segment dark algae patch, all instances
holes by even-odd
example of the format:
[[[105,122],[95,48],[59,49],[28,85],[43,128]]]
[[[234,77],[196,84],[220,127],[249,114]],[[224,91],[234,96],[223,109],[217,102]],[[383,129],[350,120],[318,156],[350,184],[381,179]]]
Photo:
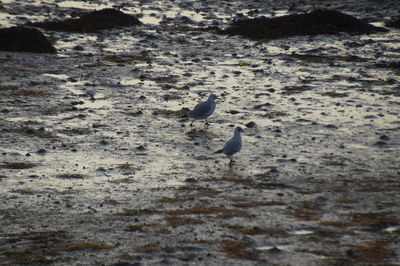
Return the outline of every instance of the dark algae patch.
[[[36,165],[32,163],[22,162],[6,162],[2,164],[0,164],[0,169],[27,169],[35,167]]]
[[[247,241],[226,240],[222,240],[220,244],[221,250],[230,256],[231,256],[243,259],[252,260],[258,260],[259,258],[259,252],[254,250],[252,250],[252,243]]]
[[[262,17],[251,19],[238,20],[232,23],[223,33],[229,35],[239,35],[256,40],[268,40],[284,38],[292,36],[327,34],[335,34],[345,32],[355,34],[366,34],[381,31],[387,31],[386,29],[374,26],[364,22],[352,16],[335,10],[322,9],[318,9],[311,12],[303,14],[299,14],[270,18]]]
[[[127,14],[115,9],[108,8],[97,11],[94,11],[83,15],[77,19],[69,19],[61,21],[52,21],[44,22],[28,23],[28,26],[38,27],[46,29],[55,31],[74,32],[95,32],[101,30],[113,28],[117,27],[132,26],[140,25],[141,23],[137,18],[131,15]]]
[[[79,174],[60,174],[56,176],[57,178],[64,179],[84,179],[85,177],[85,175]]]
[[[174,227],[191,224],[200,224],[204,223],[204,221],[200,219],[193,218],[187,217],[171,216],[167,216],[165,219],[168,224],[173,227]]]
[[[113,246],[105,243],[99,242],[72,242],[68,243],[61,243],[58,245],[57,246],[58,249],[62,251],[70,251],[87,250],[91,250],[108,249],[113,248]]]

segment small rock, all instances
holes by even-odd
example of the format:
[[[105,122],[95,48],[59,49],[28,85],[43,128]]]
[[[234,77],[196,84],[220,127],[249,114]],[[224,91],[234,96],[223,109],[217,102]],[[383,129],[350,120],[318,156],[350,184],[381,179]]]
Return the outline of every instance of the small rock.
[[[83,46],[79,45],[77,45],[73,47],[73,50],[78,51],[83,51],[84,50]]]
[[[273,168],[268,172],[271,173],[279,173],[279,169],[278,171],[277,168]]]
[[[188,178],[184,181],[187,183],[191,183],[192,184],[200,182],[199,181],[193,178]]]
[[[69,104],[76,106],[74,105],[81,105],[85,103],[82,101],[73,101]]]
[[[282,250],[276,247],[274,247],[271,249],[267,251],[271,254],[278,254],[282,253]]]
[[[256,128],[257,126],[258,125],[254,122],[252,121],[244,125],[248,128]]]
[[[107,145],[110,143],[105,140],[103,140],[99,142],[101,143],[99,144],[103,145]]]
[[[346,251],[346,255],[350,257],[359,257],[359,255],[358,255],[351,249],[350,249]]]
[[[386,135],[382,135],[381,137],[380,135],[380,140],[384,141],[388,141],[390,138]]]
[[[231,110],[229,111],[226,112],[232,114],[236,114],[241,113],[239,111],[235,110]]]
[[[399,224],[398,222],[386,221],[381,221],[379,222],[378,222],[371,224],[368,225],[371,230],[374,231],[381,231],[386,229],[390,227],[399,226]]]
[[[274,105],[272,104],[267,102],[267,103],[262,104],[258,105],[255,106],[254,109],[258,110],[263,108],[265,106],[266,107],[270,107]]]
[[[144,146],[140,145],[141,146],[136,147],[136,150],[139,151],[145,151],[146,150]]]
[[[44,149],[39,149],[39,150],[35,152],[38,154],[40,154],[42,155],[48,152]]]
[[[374,145],[374,146],[383,147],[387,145],[387,143],[383,141],[379,140],[381,141],[377,141]]]
[[[335,125],[331,124],[328,124],[323,127],[330,129],[334,129],[335,130],[339,128]]]

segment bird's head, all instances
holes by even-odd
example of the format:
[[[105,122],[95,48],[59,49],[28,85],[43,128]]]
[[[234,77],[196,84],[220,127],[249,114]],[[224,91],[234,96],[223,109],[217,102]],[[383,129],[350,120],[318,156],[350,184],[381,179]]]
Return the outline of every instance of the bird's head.
[[[213,94],[210,94],[208,98],[210,101],[210,99],[215,100],[219,98],[216,96],[216,95],[212,93]]]
[[[240,132],[244,132],[244,130],[240,127],[236,127],[235,130],[236,131]]]

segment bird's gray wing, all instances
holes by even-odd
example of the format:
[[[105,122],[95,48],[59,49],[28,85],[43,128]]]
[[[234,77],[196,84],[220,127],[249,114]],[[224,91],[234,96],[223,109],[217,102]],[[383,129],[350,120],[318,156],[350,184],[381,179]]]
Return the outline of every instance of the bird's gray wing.
[[[201,102],[195,106],[193,110],[188,113],[188,117],[199,117],[207,115],[210,110],[212,107],[212,105],[208,102]]]
[[[229,154],[233,154],[239,151],[241,147],[241,141],[234,138],[231,139],[227,141],[229,142],[225,143],[225,144],[223,149],[222,149],[224,153]]]

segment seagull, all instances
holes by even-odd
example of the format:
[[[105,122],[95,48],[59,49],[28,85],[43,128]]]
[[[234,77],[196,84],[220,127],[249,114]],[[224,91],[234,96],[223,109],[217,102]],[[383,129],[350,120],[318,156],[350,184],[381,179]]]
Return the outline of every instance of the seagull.
[[[190,126],[192,126],[194,121],[197,119],[204,119],[206,120],[206,124],[208,124],[207,118],[214,112],[216,105],[215,101],[218,97],[214,94],[210,94],[206,102],[201,102],[195,106],[193,110],[188,113],[187,113],[186,117],[193,118],[192,122],[191,122]]]
[[[240,127],[236,127],[234,131],[234,136],[228,141],[226,143],[223,148],[215,152],[216,153],[223,153],[227,155],[230,160],[229,164],[232,164],[233,160],[233,154],[234,154],[240,151],[242,146],[242,142],[240,132],[243,132],[243,129]]]

